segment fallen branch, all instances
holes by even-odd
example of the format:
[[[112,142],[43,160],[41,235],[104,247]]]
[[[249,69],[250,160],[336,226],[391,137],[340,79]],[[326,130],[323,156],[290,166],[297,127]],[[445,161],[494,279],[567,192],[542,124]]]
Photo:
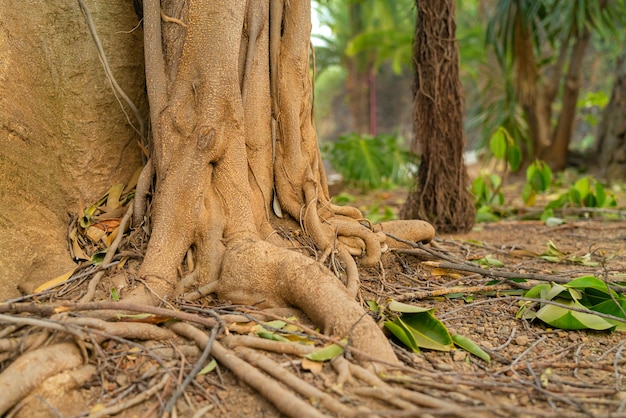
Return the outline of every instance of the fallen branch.
[[[299,378],[269,358],[249,348],[240,346],[235,348],[235,352],[248,362],[258,367],[273,377],[289,387],[302,396],[307,399],[314,400],[334,414],[336,416],[349,417],[362,416],[366,415],[371,411],[349,407],[336,400],[330,395]]]
[[[169,380],[169,375],[166,373],[158,384],[142,392],[138,395],[128,400],[89,414],[89,418],[97,418],[114,415],[131,407],[147,400],[153,396],[158,392],[165,387]]]
[[[211,349],[211,353],[219,363],[231,370],[238,378],[258,391],[261,395],[271,402],[281,412],[289,417],[300,418],[320,418],[325,416],[309,404],[301,399],[291,392],[287,390],[277,382],[261,372],[256,368],[240,358],[232,351],[227,349],[218,342],[215,341]],[[204,348],[209,343],[209,336],[189,324],[183,323],[173,323],[168,325],[173,331],[180,335],[195,341],[200,347]]]

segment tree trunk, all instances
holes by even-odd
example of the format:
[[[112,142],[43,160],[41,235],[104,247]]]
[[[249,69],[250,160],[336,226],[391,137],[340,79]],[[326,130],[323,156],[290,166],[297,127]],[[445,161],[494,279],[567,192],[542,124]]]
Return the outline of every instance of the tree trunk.
[[[421,148],[421,160],[414,189],[410,193],[401,213],[404,219],[428,219],[439,232],[468,231],[474,225],[475,209],[468,187],[469,181],[463,159],[465,140],[463,128],[463,106],[460,80],[458,47],[455,37],[455,0],[433,1],[416,0],[417,16],[414,53],[415,77],[415,130],[414,149]]]
[[[604,177],[610,180],[622,180],[626,179],[626,52],[620,56],[617,62],[614,83],[610,100],[604,111],[602,121],[598,128],[597,149],[598,162]]]
[[[540,157],[546,161],[553,170],[563,170],[566,166],[569,153],[569,146],[574,130],[576,119],[576,110],[581,83],[584,55],[591,36],[589,30],[586,26],[581,35],[577,37],[568,64],[568,69],[563,87],[562,105],[556,126],[552,134],[550,145],[541,151]]]
[[[144,0],[146,66],[153,135],[152,159],[156,170],[156,189],[152,211],[152,234],[140,273],[149,291],[141,288],[130,297],[158,304],[157,298],[172,297],[178,278],[178,267],[190,247],[194,251],[200,284],[215,283],[219,297],[232,302],[266,308],[296,305],[328,332],[351,337],[352,344],[380,360],[396,363],[396,356],[373,319],[354,301],[358,287],[358,272],[352,254],[360,254],[362,265],[377,265],[385,236],[358,222],[363,216],[355,208],[337,207],[331,203],[312,119],[309,54],[310,44],[310,4],[308,0],[236,2],[228,0],[162,1],[163,13],[181,22],[161,21],[160,0]],[[295,237],[277,233],[294,230],[295,236],[309,236],[323,261],[335,256],[343,263],[347,288],[323,265],[288,247]],[[410,239],[422,240],[433,234],[428,225]]]
[[[141,164],[140,150],[136,143],[141,139],[127,121],[139,126],[129,108],[122,109],[107,78],[84,16],[76,0],[60,0],[52,2],[3,0],[0,4],[0,174],[0,293],[3,298],[18,297],[17,282],[28,282],[34,286],[75,268],[67,250],[67,212],[78,212],[83,204],[93,202],[115,183],[128,181]],[[130,2],[123,0],[113,0],[108,2],[86,1],[113,75],[123,90],[138,107],[144,118],[147,113],[141,31],[131,31],[138,23]]]
[[[371,79],[370,74],[372,66],[368,59],[366,52],[360,52],[353,56],[346,57],[344,63],[347,70],[346,88],[348,99],[348,106],[352,121],[352,127],[353,131],[359,134],[372,134],[371,115]],[[349,4],[350,33],[354,36],[362,32],[364,28],[363,21],[363,3],[355,1]]]

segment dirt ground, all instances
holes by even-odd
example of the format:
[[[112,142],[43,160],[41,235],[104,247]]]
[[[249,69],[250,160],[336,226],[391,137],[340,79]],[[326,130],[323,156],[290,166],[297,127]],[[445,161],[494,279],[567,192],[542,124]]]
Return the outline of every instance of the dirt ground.
[[[364,304],[372,299],[382,305],[391,298],[424,307],[436,307],[435,315],[453,332],[466,336],[481,346],[492,358],[488,363],[460,349],[447,352],[424,350],[415,354],[390,336],[394,348],[404,367],[383,374],[381,384],[369,379],[355,368],[346,376],[340,364],[325,362],[319,370],[311,371],[300,355],[262,352],[264,357],[274,361],[271,368],[289,373],[301,382],[307,382],[359,416],[544,417],[626,417],[626,358],[624,333],[593,331],[567,331],[550,328],[540,322],[517,318],[520,292],[515,286],[527,287],[541,281],[528,281],[524,283],[498,282],[511,285],[510,290],[482,291],[500,272],[533,273],[538,277],[570,279],[591,274],[615,282],[626,282],[626,219],[580,217],[567,219],[563,225],[550,226],[538,221],[505,221],[478,225],[469,234],[439,235],[430,245],[407,252],[386,252],[379,268],[361,269],[362,288],[359,296]],[[201,352],[190,341],[179,338],[154,344],[153,348],[167,348],[172,353],[149,354],[136,346],[136,339],[110,339],[96,348],[87,337],[85,360],[98,371],[71,389],[55,393],[39,389],[6,416],[98,416],[98,411],[116,404],[125,406],[116,416],[130,417],[155,416],[197,361]],[[171,416],[260,417],[283,416],[274,406],[234,375],[228,368],[219,364],[213,371],[195,377],[177,403]],[[204,298],[192,303],[182,302],[176,306],[178,310],[206,316],[246,313],[242,307],[216,305],[212,299]],[[122,270],[110,269],[100,285],[100,297],[110,297],[109,289],[121,280],[130,283],[138,261],[128,261]],[[594,267],[564,261],[559,263],[549,262],[539,257],[548,247],[549,240],[564,254],[586,256],[599,264]],[[40,298],[27,299],[22,302],[43,302],[53,300],[75,300],[88,284],[88,277]],[[504,267],[492,268],[490,275],[469,271],[465,267],[486,256],[500,260]],[[178,383],[164,385],[153,397],[132,407],[130,401],[156,385],[169,371]],[[37,328],[21,326],[0,331],[0,350],[11,337],[22,341]],[[305,395],[300,397],[317,412],[330,416],[336,416],[319,397]],[[249,334],[254,323],[228,322],[233,335]],[[18,350],[0,352],[0,371],[5,370],[19,354]],[[296,331],[309,337],[301,341],[322,343],[304,328]],[[432,261],[455,263],[459,268],[439,268]],[[308,412],[295,409],[293,415],[309,416]],[[392,207],[397,196],[385,195]],[[452,288],[459,290],[452,294],[437,297]],[[46,343],[63,333],[52,332]],[[347,363],[355,364],[348,352]]]

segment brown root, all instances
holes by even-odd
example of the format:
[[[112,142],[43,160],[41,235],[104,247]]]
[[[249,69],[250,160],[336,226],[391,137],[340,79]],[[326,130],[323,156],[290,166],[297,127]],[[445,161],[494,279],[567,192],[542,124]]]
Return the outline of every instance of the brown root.
[[[49,377],[65,370],[77,367],[82,363],[83,359],[79,349],[74,343],[65,342],[32,351],[19,357],[0,374],[0,410],[0,415],[4,414],[17,402],[23,398],[39,384]]]
[[[349,294],[339,280],[326,268],[315,261],[296,252],[276,247],[264,241],[252,241],[242,240],[231,246],[226,252],[222,268],[222,275],[218,288],[218,296],[223,299],[242,304],[255,305],[261,308],[285,306],[297,306],[327,333],[349,338],[349,344],[383,362],[397,364],[398,360],[384,335],[375,322]]]
[[[392,235],[403,239],[407,241],[424,243],[429,242],[435,237],[435,230],[432,225],[424,221],[418,220],[393,220],[374,225],[374,231]],[[389,248],[412,248],[409,245],[396,240],[389,236],[386,237],[385,242]]]

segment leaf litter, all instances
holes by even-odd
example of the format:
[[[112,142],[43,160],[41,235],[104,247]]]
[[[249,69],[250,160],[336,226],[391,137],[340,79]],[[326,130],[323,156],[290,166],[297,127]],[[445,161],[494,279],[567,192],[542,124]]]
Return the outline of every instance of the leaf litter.
[[[360,269],[362,283],[359,298],[380,324],[393,323],[415,341],[414,331],[428,321],[442,325],[444,339],[429,348],[401,344],[403,339],[388,334],[404,367],[376,378],[357,367],[351,356],[349,341],[324,337],[300,316],[272,316],[243,307],[219,305],[211,296],[193,301],[175,300],[178,315],[159,312],[131,317],[119,323],[125,326],[139,323],[165,329],[174,321],[190,320],[222,323],[229,330],[216,339],[242,358],[249,359],[251,354],[237,348],[240,343],[272,361],[266,375],[288,372],[321,393],[319,398],[304,397],[313,408],[329,415],[341,415],[341,406],[350,405],[355,416],[365,412],[381,416],[417,416],[426,415],[499,417],[520,416],[619,416],[626,411],[624,333],[610,330],[561,329],[541,319],[541,303],[524,301],[522,295],[536,286],[547,285],[554,300],[566,294],[573,301],[583,300],[586,289],[601,291],[607,283],[619,292],[604,292],[609,298],[597,299],[595,306],[610,305],[610,297],[621,297],[626,276],[626,221],[586,219],[550,226],[540,222],[503,222],[481,225],[468,235],[440,236],[429,245],[386,253],[381,267]],[[181,379],[190,374],[203,349],[183,337],[158,342],[154,335],[142,344],[122,337],[107,338],[95,347],[97,330],[74,319],[67,320],[89,337],[87,358],[101,370],[76,391],[82,392],[86,407],[74,417],[110,413],[117,403],[119,416],[132,416],[141,410],[127,402],[141,396],[149,386],[159,388],[140,404],[158,411],[157,393],[166,400],[173,392],[166,379]],[[134,189],[118,185],[74,219],[68,238],[78,262],[76,269],[50,281],[38,290],[43,292],[19,301],[31,310],[27,317],[41,322],[39,326],[50,326],[53,317],[34,308],[42,302],[67,303],[81,298],[95,273],[105,272],[96,290],[96,299],[113,302],[131,287],[147,243],[146,228],[127,229],[109,265],[98,264],[96,256],[108,251]],[[178,416],[194,416],[195,411],[211,411],[212,416],[280,416],[280,412],[254,391],[239,382],[238,374],[212,358],[206,359],[175,405]],[[22,316],[4,304],[1,312],[13,315],[17,324],[0,330],[0,367],[4,371],[18,354],[7,349],[8,340],[18,341],[26,352],[42,345],[32,338],[35,328],[18,322]],[[106,235],[94,240],[85,231],[98,224]],[[426,315],[428,320],[388,316],[390,308],[405,315]],[[519,316],[522,306],[535,311],[535,316]],[[181,266],[181,278],[192,272],[189,263]],[[556,309],[561,314],[577,317],[572,313]],[[619,315],[619,308],[606,310]],[[378,384],[377,395],[370,390]]]

